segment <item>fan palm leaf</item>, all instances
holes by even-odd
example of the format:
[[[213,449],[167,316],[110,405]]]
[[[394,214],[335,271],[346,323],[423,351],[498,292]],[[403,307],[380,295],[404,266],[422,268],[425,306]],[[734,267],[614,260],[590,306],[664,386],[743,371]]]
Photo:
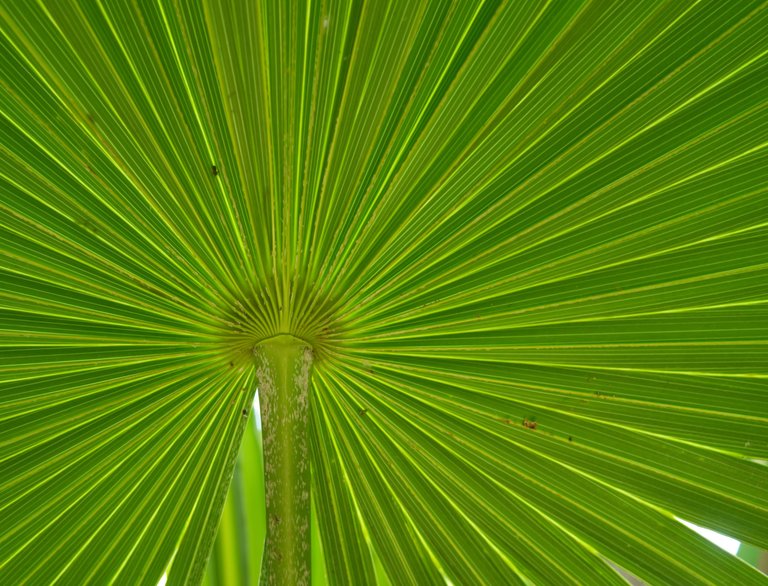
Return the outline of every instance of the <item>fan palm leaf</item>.
[[[767,10],[764,2],[428,2],[47,1],[2,3],[2,367],[0,385],[0,584],[72,584],[201,582],[256,389],[267,380],[258,360],[278,335],[312,349],[307,424],[294,428],[311,461],[311,498],[328,584],[622,584],[614,565],[657,584],[759,584],[766,579],[744,562],[713,547],[676,520],[675,516],[768,548],[768,468],[755,461],[768,459],[768,185]],[[267,500],[273,467],[284,461],[267,452]]]

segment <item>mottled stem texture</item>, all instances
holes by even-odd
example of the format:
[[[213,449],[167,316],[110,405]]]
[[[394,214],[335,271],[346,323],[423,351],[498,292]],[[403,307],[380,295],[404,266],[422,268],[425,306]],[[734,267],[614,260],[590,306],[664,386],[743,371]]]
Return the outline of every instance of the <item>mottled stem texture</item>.
[[[310,470],[308,436],[309,412],[309,382],[313,359],[312,349],[304,342],[289,335],[278,335],[262,342],[254,348],[259,386],[259,395],[263,440],[267,525],[267,532],[260,584],[272,586],[310,585]]]

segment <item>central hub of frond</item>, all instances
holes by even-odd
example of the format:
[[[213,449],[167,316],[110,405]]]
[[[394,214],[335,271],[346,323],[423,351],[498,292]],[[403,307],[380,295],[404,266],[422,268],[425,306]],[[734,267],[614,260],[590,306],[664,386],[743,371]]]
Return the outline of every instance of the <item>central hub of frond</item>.
[[[256,290],[234,299],[222,299],[224,310],[218,318],[224,323],[220,330],[222,343],[226,349],[227,360],[239,367],[244,367],[251,363],[254,348],[266,345],[290,345],[294,343],[312,347],[314,362],[322,361],[334,352],[334,348],[340,341],[341,328],[336,316],[337,304],[310,291],[293,286],[290,293],[279,294],[266,288]]]

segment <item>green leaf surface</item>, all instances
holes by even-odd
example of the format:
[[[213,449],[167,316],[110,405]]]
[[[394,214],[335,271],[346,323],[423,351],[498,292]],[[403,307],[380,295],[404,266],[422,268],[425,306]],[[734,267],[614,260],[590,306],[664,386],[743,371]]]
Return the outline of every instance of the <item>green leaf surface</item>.
[[[768,42],[768,4],[758,1],[528,2],[305,2],[43,0],[0,3],[0,137],[0,584],[155,584],[167,572],[168,584],[257,584],[264,538],[261,445],[247,418],[258,382],[252,348],[269,337],[288,333],[314,348],[310,417],[313,582],[317,584],[622,584],[613,564],[652,584],[766,584],[768,580],[743,560],[722,552],[675,520],[679,517],[768,549],[768,469],[755,461],[768,459]]]

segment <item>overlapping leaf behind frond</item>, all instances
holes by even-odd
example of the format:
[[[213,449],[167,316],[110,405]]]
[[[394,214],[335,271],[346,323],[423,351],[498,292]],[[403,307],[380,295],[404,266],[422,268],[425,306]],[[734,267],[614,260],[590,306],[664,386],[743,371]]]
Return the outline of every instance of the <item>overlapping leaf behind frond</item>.
[[[463,2],[19,1],[2,2],[2,386],[0,396],[0,584],[156,583],[170,563],[169,585],[201,580],[256,384],[250,351],[255,342],[288,331],[315,347],[311,436],[314,503],[330,584],[374,584],[382,570],[392,584],[620,584],[606,559],[656,584],[753,584],[763,580],[750,566],[714,548],[673,519],[673,514],[768,548],[768,468],[751,461],[768,457],[768,291],[767,10],[762,2]]]

